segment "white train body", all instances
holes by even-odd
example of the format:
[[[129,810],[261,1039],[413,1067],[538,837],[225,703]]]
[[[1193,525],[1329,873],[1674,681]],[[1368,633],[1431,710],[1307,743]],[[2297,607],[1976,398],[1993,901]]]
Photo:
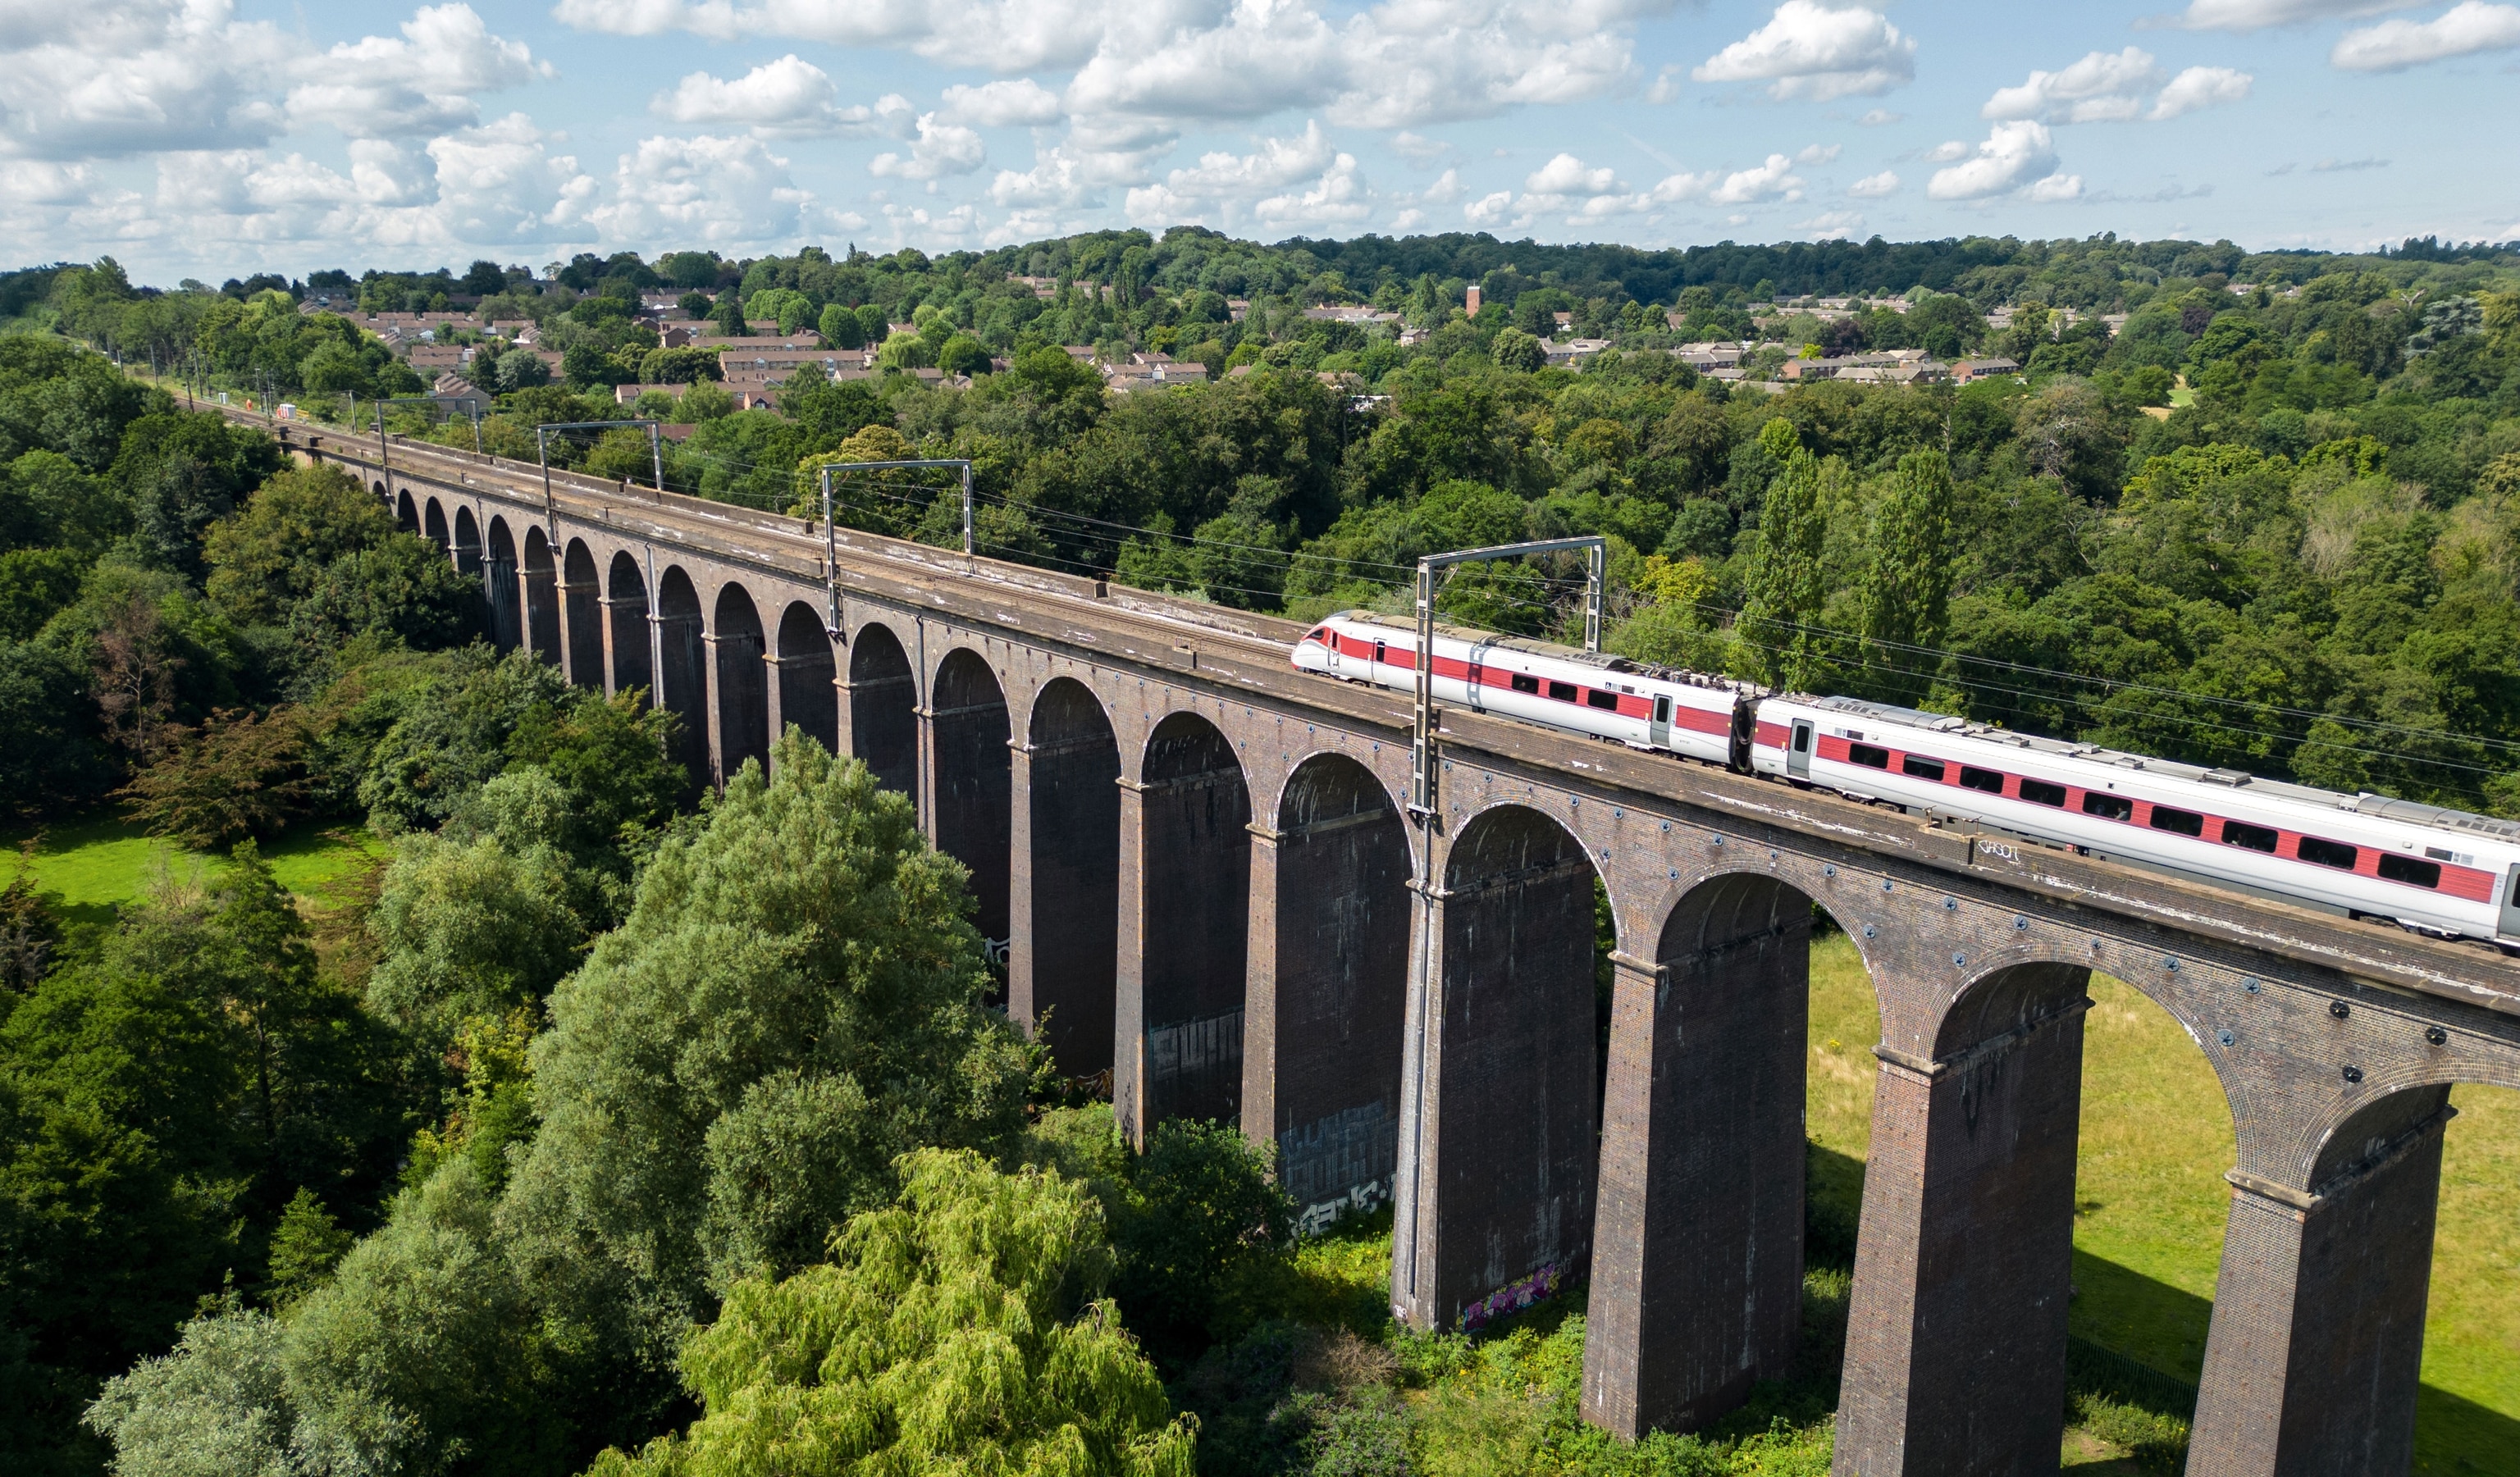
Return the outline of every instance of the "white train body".
[[[1842,697],[1766,694],[1754,687],[1487,633],[1438,626],[1433,645],[1433,693],[1439,701],[1847,794],[2325,911],[2389,920],[2435,935],[2492,940],[2520,953],[2520,824],[2369,794],[2352,795],[2003,731],[1949,716]],[[1415,690],[1414,624],[1355,610],[1324,620],[1295,646],[1296,668],[1402,691]]]
[[[1432,691],[1437,701],[1734,768],[1746,762],[1750,713],[1742,698],[1751,691],[1730,681],[1658,671],[1622,658],[1440,624],[1433,632]],[[1415,692],[1415,622],[1354,609],[1328,618],[1298,641],[1292,656],[1296,668],[1406,692]]]

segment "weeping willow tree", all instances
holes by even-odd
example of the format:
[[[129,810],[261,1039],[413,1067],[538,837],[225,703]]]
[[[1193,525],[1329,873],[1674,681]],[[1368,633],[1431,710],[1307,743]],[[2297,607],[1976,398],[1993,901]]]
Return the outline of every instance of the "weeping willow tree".
[[[685,1434],[653,1441],[637,1456],[607,1451],[588,1477],[788,1477],[791,1474],[1040,1474],[1044,1477],[1189,1477],[1193,1468],[1194,1423],[1171,1414],[1161,1383],[1102,1293],[1114,1264],[1098,1203],[1084,1185],[1050,1172],[999,1173],[969,1150],[920,1149],[897,1163],[903,1187],[893,1206],[858,1215],[833,1240],[832,1260],[784,1279],[749,1277],[731,1288],[717,1320],[685,1347],[684,1375],[706,1411]]]

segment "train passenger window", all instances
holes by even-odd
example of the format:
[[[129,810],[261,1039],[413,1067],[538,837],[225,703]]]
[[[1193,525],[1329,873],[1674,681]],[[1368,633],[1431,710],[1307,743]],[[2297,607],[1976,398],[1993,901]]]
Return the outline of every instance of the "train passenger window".
[[[1887,769],[1889,757],[1887,749],[1862,743],[1851,743],[1848,756],[1853,763],[1878,769]]]
[[[2298,841],[2296,854],[2299,859],[2342,870],[2353,870],[2360,855],[2357,847],[2303,835]]]
[[[1947,768],[1942,762],[1917,755],[1907,755],[1902,757],[1901,768],[1903,773],[1910,776],[1936,782],[1943,781]]]
[[[2083,799],[2082,808],[2085,813],[2112,821],[2128,821],[2132,815],[2133,802],[2121,796],[2099,792],[2087,792]]]
[[[1540,682],[1538,678],[1529,674],[1515,673],[1509,675],[1509,687],[1513,692],[1537,694],[1540,690]]]
[[[2383,878],[2428,888],[2437,888],[2442,877],[2439,864],[2384,852],[2377,859],[2376,870]]]
[[[2276,850],[2280,833],[2274,829],[2234,821],[2227,821],[2223,823],[2221,838],[2224,843],[2271,854]]]
[[[1587,690],[1585,701],[1594,708],[1615,711],[1618,706],[1618,698],[1616,694],[1603,690]]]
[[[2002,794],[2005,779],[2001,773],[1971,766],[1961,766],[1958,783],[1963,786],[1993,794]]]
[[[1655,696],[1652,722],[1659,724],[1667,724],[1670,720],[1671,701],[1667,694]]]
[[[1572,684],[1552,681],[1548,684],[1548,694],[1552,699],[1573,702],[1578,700],[1578,688]]]
[[[2149,825],[2154,828],[2190,836],[2202,836],[2204,818],[2196,814],[2167,807],[2155,805],[2150,812]]]
[[[1794,728],[1792,738],[1792,747],[1795,752],[1808,752],[1813,730],[1806,726]]]
[[[2061,808],[2066,804],[2067,786],[2026,778],[2020,782],[2019,793],[2021,798],[2044,805]]]

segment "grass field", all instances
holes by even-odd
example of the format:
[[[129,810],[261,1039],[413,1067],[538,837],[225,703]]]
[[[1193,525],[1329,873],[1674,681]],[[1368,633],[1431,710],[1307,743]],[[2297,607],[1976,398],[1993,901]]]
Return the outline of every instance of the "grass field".
[[[2222,1093],[2202,1052],[2168,1013],[2117,980],[2094,976],[2086,1033],[2077,1195],[2074,1333],[2192,1384],[2200,1374],[2229,1194],[2222,1175],[2233,1162],[2233,1135]],[[2418,1413],[2417,1471],[2520,1475],[2520,1093],[2463,1086],[2452,1093],[2459,1113],[2448,1131]],[[1851,1219],[1860,1204],[1861,1163],[1868,1147],[1877,1017],[1872,992],[1849,940],[1834,933],[1814,942],[1808,1133],[1816,1144],[1815,1192]]]
[[[145,897],[161,873],[182,879],[197,873],[204,877],[229,865],[226,855],[201,853],[147,834],[145,828],[106,813],[43,827],[33,864],[37,891],[53,895],[66,918],[75,928],[110,927],[118,907]],[[305,822],[260,848],[278,879],[301,899],[301,907],[318,912],[329,905],[329,890],[365,859],[384,855],[385,844],[350,821]],[[0,835],[0,870],[14,875],[16,853],[29,832],[22,829]]]

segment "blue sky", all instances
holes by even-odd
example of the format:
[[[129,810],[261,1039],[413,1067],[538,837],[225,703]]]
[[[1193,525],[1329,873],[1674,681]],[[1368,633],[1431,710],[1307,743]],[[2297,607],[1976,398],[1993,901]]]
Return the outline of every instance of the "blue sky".
[[[2368,246],[2411,235],[2520,239],[2520,5],[2491,0],[2181,0],[2065,5],[1589,0],[562,0],[550,6],[336,4],[316,9],[236,0],[137,0],[81,7],[0,0],[0,254],[20,262],[116,254],[145,281],[338,266],[549,262],[580,249],[712,247],[733,256],[822,244],[946,250],[1106,226],[1195,222],[1262,239],[1457,230],[1654,246],[1831,236],[2227,237],[2251,247]]]

